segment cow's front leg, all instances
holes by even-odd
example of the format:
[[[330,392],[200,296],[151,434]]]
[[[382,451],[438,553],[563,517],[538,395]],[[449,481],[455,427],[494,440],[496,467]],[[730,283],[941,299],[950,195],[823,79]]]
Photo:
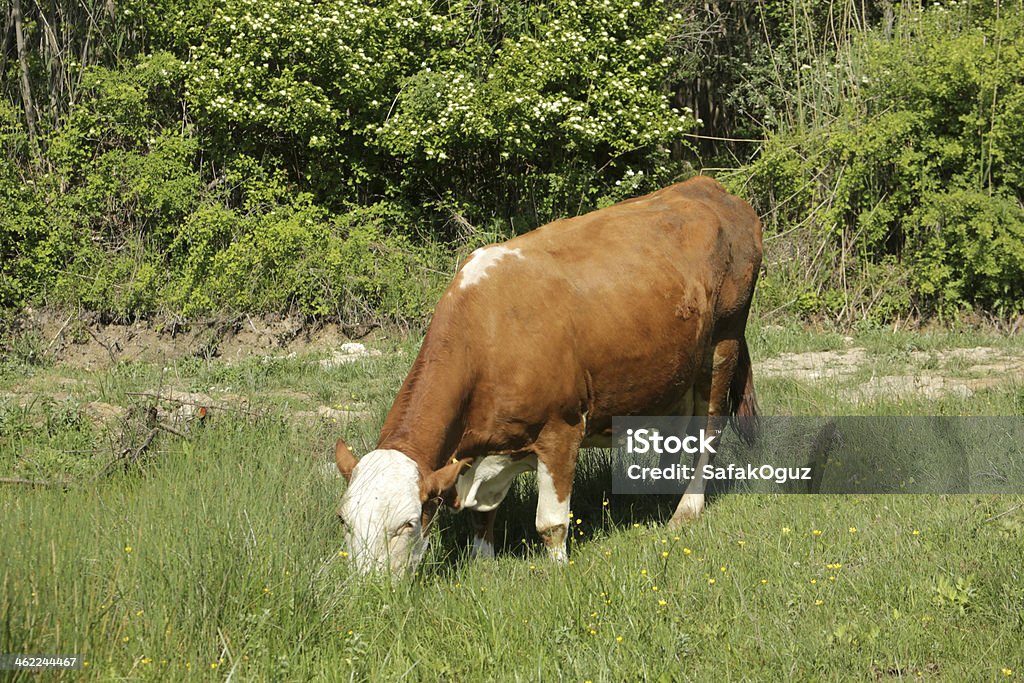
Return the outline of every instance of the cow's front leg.
[[[487,559],[494,557],[494,525],[496,514],[496,508],[485,512],[474,510],[472,511],[474,530],[474,537],[472,547],[472,557]]]
[[[578,450],[584,431],[584,422],[581,416],[576,425],[561,422],[549,425],[542,431],[534,445],[537,458],[538,501],[536,515],[536,528],[546,547],[551,558],[556,562],[563,563],[567,561],[567,544],[570,502]]]
[[[556,473],[539,457],[537,471],[538,501],[536,513],[536,529],[544,543],[552,560],[561,563],[567,562],[567,548],[568,520],[572,484],[571,476],[567,487],[557,485]]]

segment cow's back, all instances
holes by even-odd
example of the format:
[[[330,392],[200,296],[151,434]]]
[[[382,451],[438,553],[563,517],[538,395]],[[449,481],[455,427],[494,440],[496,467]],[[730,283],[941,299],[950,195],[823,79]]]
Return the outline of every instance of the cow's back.
[[[746,312],[761,257],[760,222],[748,204],[726,193],[716,181],[701,177],[579,217],[557,221],[501,244],[479,249],[465,262],[437,308],[425,345],[439,340],[467,349],[482,402],[477,412],[524,424],[544,419],[552,411],[586,410],[592,419],[669,411],[687,389],[708,355],[717,322]]]

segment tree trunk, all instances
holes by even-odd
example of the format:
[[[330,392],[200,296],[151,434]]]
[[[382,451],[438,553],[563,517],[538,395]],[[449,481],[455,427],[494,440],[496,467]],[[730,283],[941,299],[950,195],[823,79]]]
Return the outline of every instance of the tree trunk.
[[[16,43],[21,79],[21,92],[26,121],[28,137],[34,156],[36,148],[36,120],[35,109],[32,97],[30,78],[24,32],[20,0],[13,0],[13,20],[15,28]]]

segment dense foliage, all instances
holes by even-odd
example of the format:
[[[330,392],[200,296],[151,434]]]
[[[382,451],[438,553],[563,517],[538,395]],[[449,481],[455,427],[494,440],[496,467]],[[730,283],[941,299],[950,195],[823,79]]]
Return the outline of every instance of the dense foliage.
[[[307,314],[422,320],[455,261],[453,252],[515,226],[522,229],[668,182],[679,172],[668,151],[694,123],[693,117],[669,105],[668,82],[686,60],[683,15],[660,3],[626,0],[510,5],[402,0],[376,4],[249,0],[227,3],[137,8],[138,54],[95,57],[95,64],[66,65],[79,81],[66,106],[35,111],[37,134],[19,123],[18,69],[25,64],[37,85],[48,83],[38,53],[6,60],[3,143],[10,159],[2,177],[3,306],[10,307],[42,296],[124,318],[162,311],[189,315],[223,310],[297,310]]]
[[[384,0],[375,3],[262,0],[184,2],[17,2],[4,25],[0,113],[0,309],[11,313],[27,303],[74,305],[114,318],[287,310],[351,321],[424,319],[460,255],[473,246],[653,189],[708,167],[731,167],[722,178],[759,207],[771,236],[762,298],[766,305],[854,320],[951,311],[970,305],[1011,313],[1024,301],[1024,167],[1024,98],[1021,8],[989,3],[926,9],[846,0],[731,1],[707,9],[691,0],[553,0],[548,2]]]
[[[1024,300],[1024,12],[985,13],[935,7],[926,11],[907,11],[898,18],[896,36],[879,29],[868,32],[834,63],[818,63],[811,78],[835,82],[834,96],[823,105],[828,121],[812,127],[788,128],[765,145],[763,153],[742,175],[773,232],[792,233],[778,259],[781,276],[773,281],[805,312],[821,311],[886,319],[913,311],[946,313],[971,302],[999,314],[1022,311]]]

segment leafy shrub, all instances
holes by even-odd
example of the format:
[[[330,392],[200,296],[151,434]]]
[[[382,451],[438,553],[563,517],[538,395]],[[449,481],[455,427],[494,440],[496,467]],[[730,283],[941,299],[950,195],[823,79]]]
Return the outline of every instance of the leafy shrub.
[[[91,27],[104,36],[102,50],[85,55],[91,34],[60,34],[67,45],[52,46],[38,21],[42,8],[27,4],[30,80],[57,100],[39,106],[39,140],[28,140],[19,107],[0,101],[0,311],[39,301],[80,305],[118,319],[168,312],[191,317],[226,311],[293,311],[356,320],[424,318],[462,250],[663,186],[690,173],[688,132],[698,124],[687,102],[727,129],[704,133],[760,137],[776,129],[751,165],[727,180],[757,205],[770,236],[760,299],[804,314],[877,322],[912,313],[944,313],[966,305],[1018,312],[1024,300],[1022,241],[1024,164],[1024,16],[999,10],[995,1],[922,9],[848,0],[774,0],[701,8],[690,0],[552,0],[534,3],[519,0],[335,2],[130,0]],[[16,77],[3,85],[12,103],[21,97]],[[8,52],[8,75],[17,73],[16,56]]]
[[[606,190],[629,169],[655,172],[662,183],[674,173],[665,152],[694,122],[690,115],[670,109],[665,84],[685,49],[671,40],[682,31],[684,16],[652,1],[615,0],[533,3],[459,1],[437,5],[421,0],[399,0],[370,4],[348,0],[327,5],[266,0],[227,3],[216,10],[186,65],[188,98],[209,133],[209,145],[227,158],[235,153],[272,156],[307,186],[320,203],[333,207],[371,195],[401,195],[412,207],[437,202],[467,206],[474,222],[529,213],[534,224],[593,203],[602,185]],[[576,179],[567,193],[563,178]]]
[[[684,14],[652,0],[590,0],[546,3],[397,0],[370,4],[348,0],[331,4],[258,0],[188,4],[165,0],[151,6],[131,0],[113,26],[133,45],[84,64],[61,63],[76,79],[73,106],[57,110],[39,141],[42,159],[33,160],[15,107],[0,107],[2,144],[12,155],[0,172],[0,303],[6,310],[31,300],[81,306],[121,320],[163,312],[193,316],[225,311],[293,310],[307,314],[407,320],[426,317],[462,246],[666,184],[684,168],[670,153],[693,123],[691,114],[670,108],[666,81],[685,62]]]
[[[286,207],[252,221],[251,231],[214,258],[209,283],[211,294],[224,307],[240,310],[296,310],[314,316],[336,316],[344,320],[386,319],[393,320],[423,319],[430,311],[447,276],[445,272],[430,269],[441,258],[427,248],[415,246],[410,240],[381,219],[386,207],[357,209],[343,216],[331,216],[311,204],[307,195],[299,205]]]
[[[828,313],[849,318],[867,315],[888,318],[916,311],[944,313],[965,306],[980,306],[1007,314],[1024,310],[1024,192],[1018,148],[1022,144],[1024,83],[1018,76],[1024,72],[1024,16],[1014,12],[997,19],[985,11],[937,6],[926,10],[907,10],[898,19],[896,40],[884,35],[881,29],[866,33],[854,46],[850,63],[858,66],[842,89],[851,96],[834,102],[833,123],[805,132],[784,131],[775,136],[759,160],[731,182],[752,196],[769,229],[785,239],[769,240],[772,257],[796,282],[802,273],[805,289],[789,301],[802,313]],[[833,64],[820,67],[838,73]]]

